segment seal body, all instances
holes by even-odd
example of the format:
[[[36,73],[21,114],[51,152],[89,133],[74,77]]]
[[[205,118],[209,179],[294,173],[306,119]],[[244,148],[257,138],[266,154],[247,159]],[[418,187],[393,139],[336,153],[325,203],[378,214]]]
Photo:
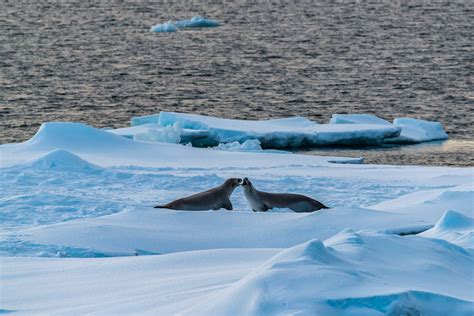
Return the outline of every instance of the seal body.
[[[154,208],[164,208],[176,210],[198,211],[213,210],[217,210],[223,208],[231,211],[233,208],[230,197],[236,187],[239,186],[242,180],[238,178],[229,178],[222,185],[200,193],[173,201],[167,204],[155,206]]]
[[[322,209],[327,209],[328,207],[318,201],[306,196],[298,194],[278,193],[271,193],[258,191],[248,179],[244,178],[242,185],[244,190],[245,197],[254,211],[264,212],[273,208],[288,208],[296,212],[313,212]]]

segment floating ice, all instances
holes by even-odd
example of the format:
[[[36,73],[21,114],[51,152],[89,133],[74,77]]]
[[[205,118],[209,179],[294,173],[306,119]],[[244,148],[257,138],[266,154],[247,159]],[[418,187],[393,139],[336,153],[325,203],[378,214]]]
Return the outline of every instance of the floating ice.
[[[187,143],[197,141],[198,139],[207,137],[209,131],[203,130],[198,130],[184,129],[176,125],[163,127],[156,123],[145,123],[147,124],[133,126],[131,127],[107,130],[108,132],[135,140],[139,140],[155,142],[155,141],[175,143],[181,142],[182,143]],[[169,135],[166,138],[165,135]]]
[[[395,143],[417,143],[430,141],[437,140],[443,140],[448,139],[448,136],[444,130],[441,123],[437,122],[432,122],[418,119],[408,118],[396,118],[393,123],[393,125],[402,127],[401,133],[398,137],[386,140],[386,142]]]
[[[220,25],[218,22],[213,20],[204,18],[200,16],[195,16],[189,20],[185,20],[169,21],[165,23],[162,23],[152,26],[150,30],[152,32],[175,32],[179,29],[195,28],[199,28],[216,27]]]
[[[346,124],[319,125],[303,118],[255,122],[188,116],[172,115],[163,127],[159,121],[122,130],[106,131],[75,123],[45,123],[31,140],[23,143],[0,145],[0,258],[1,264],[0,283],[3,287],[1,312],[44,314],[202,314],[236,315],[259,314],[357,315],[404,314],[473,314],[472,269],[473,264],[472,221],[472,168],[380,166],[370,165],[333,165],[329,161],[355,161],[349,158],[321,157],[202,149],[167,143],[135,141],[129,138],[154,128],[169,131],[171,141],[176,135],[175,124],[181,124],[181,143],[188,124],[194,128],[204,128],[206,137],[238,137],[254,145],[261,135],[296,143],[292,137],[317,134],[318,141],[327,137],[333,142],[338,132],[347,140],[356,141],[355,134],[368,129],[395,128],[390,125]],[[239,187],[231,197],[235,211],[184,212],[152,209],[153,205],[215,187],[228,177],[250,177],[263,191],[301,193],[326,202],[332,209],[308,214],[285,212],[252,213]],[[393,232],[411,232],[435,226],[416,236],[397,237]],[[38,295],[38,285],[48,284],[48,290]],[[77,257],[73,258],[33,258],[50,255]],[[85,258],[107,256],[115,258]]]
[[[242,144],[237,141],[230,143],[222,143],[215,147],[212,148],[214,149],[230,151],[262,151],[261,144],[260,146],[260,141],[256,139],[250,139],[252,140],[247,140],[243,143]]]
[[[158,129],[150,128],[144,132],[135,134],[133,138],[135,140],[143,141],[158,142],[162,142],[180,144],[181,140],[182,129],[179,123],[162,128],[156,128]]]
[[[330,120],[330,124],[366,124],[387,125],[391,125],[391,123],[387,121],[377,117],[373,115],[365,114],[333,114]]]
[[[216,146],[220,143],[230,143],[235,141],[242,143],[248,140],[256,139],[260,141],[262,148],[294,148],[308,146],[347,145],[374,145],[381,144],[386,138],[399,136],[400,128],[391,125],[383,126],[372,124],[317,124],[303,117],[294,117],[279,119],[257,121],[224,119],[199,115],[168,112],[162,112],[158,115],[153,115],[132,118],[132,126],[148,123],[157,123],[162,126],[167,126],[180,122],[183,128],[201,130],[207,130],[210,134],[200,142],[204,146]]]
[[[172,21],[168,21],[168,22],[158,24],[151,27],[150,32],[164,33],[169,32],[176,32],[178,29]]]
[[[181,29],[190,28],[200,28],[213,27],[217,27],[220,25],[217,21],[209,19],[204,18],[200,16],[195,16],[189,20],[179,20],[175,21],[175,25],[176,27]]]
[[[424,120],[411,118],[396,118],[393,122],[393,126],[398,126],[401,128],[401,132],[399,136],[385,139],[385,143],[417,143],[438,140],[442,140],[449,139],[440,122],[432,122]],[[375,124],[387,126],[392,125],[389,122],[372,115],[362,114],[333,114],[329,124]]]

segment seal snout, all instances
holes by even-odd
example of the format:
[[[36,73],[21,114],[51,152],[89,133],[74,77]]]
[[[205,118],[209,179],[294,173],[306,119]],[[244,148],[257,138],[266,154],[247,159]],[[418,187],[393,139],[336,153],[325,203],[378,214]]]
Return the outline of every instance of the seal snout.
[[[251,184],[249,179],[246,177],[245,177],[242,182],[242,185],[245,186],[250,185]]]

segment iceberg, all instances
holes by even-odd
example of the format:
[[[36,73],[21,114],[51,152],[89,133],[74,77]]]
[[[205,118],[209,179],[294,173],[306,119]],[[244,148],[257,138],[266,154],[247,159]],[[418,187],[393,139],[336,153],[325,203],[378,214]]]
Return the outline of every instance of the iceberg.
[[[399,136],[385,139],[384,143],[398,143],[403,144],[418,143],[437,140],[444,140],[448,139],[448,135],[444,130],[440,122],[432,122],[424,120],[411,118],[398,118],[394,119],[393,124],[387,121],[372,115],[364,114],[333,114],[329,124],[373,124],[387,126],[393,125],[401,128],[401,132]]]
[[[198,28],[218,27],[220,25],[217,21],[209,19],[204,18],[200,16],[195,16],[188,20],[182,20],[170,21],[163,23],[157,24],[151,27],[150,32],[175,32],[179,29]]]

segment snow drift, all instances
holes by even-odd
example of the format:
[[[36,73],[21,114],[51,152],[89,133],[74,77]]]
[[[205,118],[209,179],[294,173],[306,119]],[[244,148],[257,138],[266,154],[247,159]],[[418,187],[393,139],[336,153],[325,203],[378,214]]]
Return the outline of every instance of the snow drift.
[[[473,253],[443,241],[414,236],[404,237],[381,233],[357,233],[347,230],[323,242],[312,240],[283,251],[266,262],[255,271],[206,302],[186,311],[193,314],[234,315],[309,314],[314,315],[358,314],[356,315],[444,314],[469,315],[474,311],[474,306],[471,302],[474,298],[471,288]],[[432,278],[433,271],[437,271],[437,280]]]

